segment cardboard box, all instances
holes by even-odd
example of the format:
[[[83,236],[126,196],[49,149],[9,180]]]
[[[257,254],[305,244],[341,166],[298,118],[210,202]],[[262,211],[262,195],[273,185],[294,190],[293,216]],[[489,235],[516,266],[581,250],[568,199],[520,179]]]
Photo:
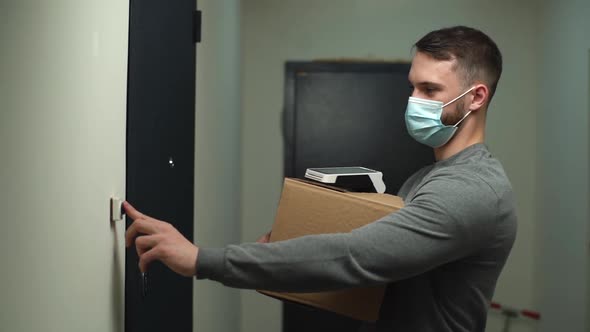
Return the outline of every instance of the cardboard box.
[[[307,181],[286,178],[270,240],[271,242],[284,240],[311,234],[317,234],[347,232],[377,220],[400,209],[403,205],[403,200],[399,197],[386,194],[344,192],[338,189]],[[384,287],[359,288],[317,293],[284,293],[264,291],[259,291],[266,295],[281,299],[311,306],[330,311],[356,319],[368,321],[373,321],[377,320],[385,289]]]

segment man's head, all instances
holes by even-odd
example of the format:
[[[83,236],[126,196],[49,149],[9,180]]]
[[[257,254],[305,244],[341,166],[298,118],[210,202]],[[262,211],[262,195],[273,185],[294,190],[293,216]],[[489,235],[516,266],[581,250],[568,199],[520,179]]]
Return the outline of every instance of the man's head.
[[[409,79],[414,88],[413,96],[446,102],[451,100],[472,87],[475,88],[465,97],[456,102],[452,112],[444,112],[442,120],[446,124],[454,124],[470,110],[475,111],[481,108],[486,108],[494,94],[502,69],[502,56],[495,42],[479,30],[462,26],[457,26],[433,31],[421,38],[415,45],[416,53],[413,59]]]
[[[413,87],[412,97],[417,97],[418,102],[427,105],[433,100],[444,104],[440,118],[443,125],[458,127],[457,136],[452,132],[449,137],[460,136],[460,139],[447,141],[456,147],[464,144],[483,141],[485,126],[485,112],[495,91],[502,72],[502,55],[493,40],[479,30],[462,26],[458,26],[430,32],[419,40],[415,45],[416,52],[412,61],[412,65],[408,79]],[[442,130],[450,132],[437,124],[438,129],[432,128],[430,122],[424,123],[424,118],[419,114],[410,117],[419,116],[418,123],[411,122],[412,126],[409,130],[413,133],[418,129],[431,140],[435,131]],[[416,107],[422,108],[431,106],[416,106],[412,101],[412,113]]]

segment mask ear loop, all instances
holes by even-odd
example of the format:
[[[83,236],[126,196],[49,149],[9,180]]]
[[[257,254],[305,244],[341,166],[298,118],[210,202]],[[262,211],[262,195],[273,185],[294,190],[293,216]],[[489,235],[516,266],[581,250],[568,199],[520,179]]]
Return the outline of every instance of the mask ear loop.
[[[453,127],[457,127],[472,111],[473,110],[469,110],[463,118],[456,123]]]
[[[474,86],[472,87],[460,95],[442,106],[443,108],[447,106],[461,98],[471,91],[476,87]],[[457,127],[472,111],[473,110],[468,110],[470,111],[466,113],[465,116],[458,121],[453,127]]]
[[[461,98],[471,91],[475,88],[475,86],[471,87],[471,88],[460,95],[447,103],[442,106],[443,108],[447,106]]]

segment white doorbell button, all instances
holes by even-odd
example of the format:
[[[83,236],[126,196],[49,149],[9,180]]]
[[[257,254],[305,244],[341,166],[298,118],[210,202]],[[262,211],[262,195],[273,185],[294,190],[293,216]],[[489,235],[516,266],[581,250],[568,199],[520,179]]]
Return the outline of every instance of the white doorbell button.
[[[123,200],[120,199],[116,197],[111,197],[110,202],[110,210],[111,222],[120,221],[123,219],[123,213],[124,215],[123,206]]]

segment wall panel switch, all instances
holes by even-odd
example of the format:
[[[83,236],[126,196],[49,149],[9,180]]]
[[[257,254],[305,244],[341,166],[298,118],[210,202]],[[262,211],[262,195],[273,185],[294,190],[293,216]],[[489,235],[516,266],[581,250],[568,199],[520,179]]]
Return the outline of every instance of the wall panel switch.
[[[120,221],[123,219],[124,212],[123,209],[123,200],[120,199],[116,197],[111,197],[110,202],[110,218],[111,222]]]

